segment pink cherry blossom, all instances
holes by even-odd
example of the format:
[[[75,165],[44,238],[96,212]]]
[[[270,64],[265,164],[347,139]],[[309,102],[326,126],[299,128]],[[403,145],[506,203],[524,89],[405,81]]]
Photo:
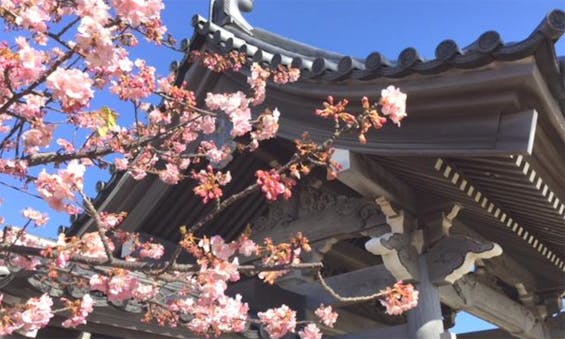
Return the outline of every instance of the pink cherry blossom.
[[[212,167],[208,166],[206,171],[201,169],[198,173],[194,172],[192,174],[192,178],[199,181],[199,185],[196,186],[193,190],[195,193],[203,198],[203,202],[206,203],[211,200],[217,199],[223,196],[223,190],[219,187],[225,185],[231,181],[231,176],[230,172],[223,173],[219,171],[215,173]]]
[[[90,258],[97,259],[106,259],[106,254],[103,242],[98,232],[90,232],[84,234],[81,239],[80,255]],[[107,244],[110,249],[114,251],[114,245],[109,239]]]
[[[279,127],[278,120],[279,122],[280,112],[275,108],[273,112],[267,111],[260,116],[258,120],[259,120],[259,124],[256,131],[252,135],[253,138],[259,140],[259,141],[273,138],[275,137]]]
[[[250,256],[257,253],[258,249],[258,248],[257,244],[252,240],[247,238],[239,242],[239,247],[238,249],[239,253],[245,256]]]
[[[289,199],[292,194],[291,189],[295,184],[295,180],[282,176],[274,170],[268,171],[258,170],[256,173],[257,180],[257,184],[259,184],[267,199],[272,201],[277,200],[280,195],[283,195],[285,199]]]
[[[62,324],[63,327],[71,327],[73,328],[80,325],[86,324],[86,317],[93,311],[94,301],[89,294],[85,294],[82,298],[79,306],[72,308],[72,315],[69,319],[65,320]]]
[[[144,243],[140,251],[140,257],[144,258],[159,259],[164,255],[164,246],[160,244],[154,243]]]
[[[66,251],[60,251],[57,256],[55,263],[57,267],[61,268],[65,268],[68,264],[71,257],[71,255]]]
[[[20,318],[23,324],[22,330],[26,332],[36,330],[41,328],[47,325],[49,321],[53,316],[51,308],[53,305],[53,301],[47,294],[43,294],[40,298],[30,298],[24,306],[25,310],[21,313]]]
[[[74,214],[78,212],[75,207],[70,204],[70,202],[75,200],[74,191],[82,189],[83,185],[83,178],[86,168],[76,160],[72,160],[65,170],[59,170],[58,174],[48,174],[44,169],[39,175],[35,183],[38,191],[42,198],[44,198],[53,209],[60,211],[66,211],[67,213]]]
[[[33,128],[27,131],[22,134],[22,138],[25,146],[28,153],[34,153],[41,147],[46,147],[50,145],[53,136],[53,132],[55,128],[55,125],[44,125],[39,128]]]
[[[28,94],[23,97],[25,102],[17,106],[17,110],[18,114],[25,118],[29,120],[42,119],[44,114],[42,110],[47,100],[45,96],[33,94]]]
[[[45,4],[41,5],[26,6],[24,10],[22,10],[16,18],[15,23],[23,27],[31,30],[37,32],[43,32],[47,30],[47,26],[46,22],[50,19],[49,11],[49,7],[45,8]],[[47,5],[50,2],[46,2]]]
[[[100,220],[102,224],[101,227],[105,229],[113,229],[120,225],[123,221],[127,215],[127,212],[117,213],[104,212],[106,211],[100,213]]]
[[[274,308],[270,309],[265,312],[258,312],[258,316],[260,321],[265,327],[265,329],[272,339],[278,339],[284,336],[289,332],[294,333],[296,325],[296,312],[292,310],[286,305],[283,304],[280,308]]]
[[[36,226],[43,226],[48,222],[49,218],[48,214],[42,213],[29,207],[22,211],[23,216],[31,220],[35,223]]]
[[[129,100],[137,102],[146,98],[154,92],[156,87],[155,78],[155,68],[153,67],[147,66],[145,61],[138,58],[135,62],[136,67],[139,69],[139,74],[134,74],[128,73],[121,76],[118,82],[114,82],[111,91],[119,96],[123,100]]]
[[[100,291],[104,293],[106,293],[108,288],[108,284],[109,278],[98,274],[94,274],[90,279],[89,281],[89,285],[92,290],[96,291]]]
[[[45,69],[45,65],[44,64],[46,60],[45,53],[37,50],[31,47],[25,38],[21,37],[16,38],[16,42],[19,48],[18,53],[19,60],[21,67],[18,71],[18,78],[22,79],[22,82],[29,83],[33,81],[38,78]],[[13,82],[13,79],[10,80]]]
[[[160,14],[160,11],[164,9],[164,5],[161,0],[113,0],[112,3],[119,16],[129,24],[137,26],[159,18]]]
[[[388,287],[384,290],[385,296],[384,298],[380,300],[381,304],[386,307],[386,313],[393,315],[399,315],[417,306],[418,300],[418,296],[419,292],[414,289],[413,285],[409,284],[404,284],[401,280],[400,282],[395,283],[393,287]]]
[[[251,73],[246,82],[250,85],[254,92],[253,105],[258,105],[262,103],[265,99],[266,95],[266,81],[271,75],[269,70],[263,68],[257,63],[253,63],[251,67]]]
[[[321,333],[319,328],[314,324],[309,324],[302,329],[304,330],[299,331],[298,334],[301,339],[322,339],[322,333]]]
[[[10,263],[15,266],[21,269],[25,270],[32,271],[36,270],[37,266],[41,264],[41,262],[39,258],[35,257],[29,257],[18,255],[12,255],[10,258]]]
[[[221,236],[213,236],[210,240],[210,244],[212,253],[218,258],[223,260],[227,260],[234,254],[237,249],[237,244],[233,243],[226,244]]]
[[[82,72],[77,69],[69,69],[59,68],[49,75],[46,82],[47,88],[52,91],[54,98],[61,101],[61,104],[64,110],[68,112],[72,112],[87,106],[94,93],[92,89],[91,89],[93,82],[89,77],[87,73]]]
[[[382,113],[390,118],[393,122],[399,126],[402,119],[407,116],[406,109],[406,103],[407,95],[398,89],[391,85],[381,91],[381,96],[380,103],[382,106]]]
[[[132,290],[131,292],[131,296],[137,300],[142,301],[148,300],[154,297],[159,292],[159,288],[155,286],[149,284],[145,284],[138,282]]]
[[[74,8],[77,14],[82,17],[89,17],[98,23],[103,24],[107,22],[110,16],[108,12],[109,8],[103,0],[77,0]]]
[[[159,178],[164,182],[170,185],[174,185],[178,183],[181,179],[181,172],[180,174],[179,169],[176,165],[169,163],[167,163],[164,170],[159,171]]]
[[[329,327],[333,327],[336,321],[337,321],[338,315],[337,313],[333,311],[331,306],[324,307],[323,303],[319,308],[315,310],[315,315],[319,317],[321,322],[325,325]]]

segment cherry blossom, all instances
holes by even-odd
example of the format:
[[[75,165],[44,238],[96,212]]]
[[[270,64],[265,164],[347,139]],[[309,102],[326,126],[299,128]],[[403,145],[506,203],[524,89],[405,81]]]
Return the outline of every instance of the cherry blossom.
[[[87,74],[77,69],[67,69],[59,68],[48,76],[46,82],[47,88],[51,90],[55,99],[61,100],[62,108],[66,111],[71,112],[87,106],[90,100],[94,96],[94,91],[91,89],[93,82]]]
[[[39,193],[48,203],[53,209],[60,211],[65,211],[71,214],[75,214],[78,212],[76,208],[69,203],[75,200],[74,192],[83,188],[83,178],[86,168],[76,160],[71,160],[65,170],[59,170],[58,174],[48,174],[44,169],[39,175],[35,183]]]
[[[55,127],[54,125],[44,125],[39,128],[33,128],[27,131],[22,134],[22,139],[28,153],[34,153],[41,147],[46,147],[50,145],[52,140],[53,134]]]
[[[68,307],[71,307],[72,316],[63,322],[62,325],[64,327],[71,327],[73,328],[87,323],[86,317],[93,311],[94,301],[89,294],[85,294],[81,299],[74,303],[68,301]]]
[[[262,191],[268,201],[291,198],[295,180],[307,175],[315,167],[326,167],[329,178],[335,177],[340,166],[332,160],[333,143],[317,143],[305,137],[295,142],[296,152],[288,164],[256,171],[256,183],[230,197],[224,197],[223,187],[232,182],[231,173],[221,169],[240,153],[251,152],[259,148],[259,142],[276,137],[281,120],[278,108],[257,108],[266,101],[267,85],[275,87],[287,85],[299,79],[301,70],[283,65],[272,67],[251,62],[245,53],[233,51],[223,55],[206,51],[192,51],[190,59],[216,72],[245,72],[249,89],[231,93],[204,93],[204,105],[191,89],[202,85],[178,82],[175,74],[161,76],[145,60],[132,58],[142,37],[155,45],[178,48],[173,39],[165,38],[166,28],[161,22],[162,0],[94,0],[58,1],[0,0],[0,14],[8,29],[25,30],[14,42],[0,41],[0,133],[4,135],[0,148],[0,173],[21,184],[17,189],[30,194],[34,188],[51,209],[74,215],[84,211],[82,218],[89,218],[89,230],[73,236],[61,233],[57,242],[44,240],[24,232],[27,225],[44,226],[49,216],[30,207],[22,211],[26,224],[23,228],[5,228],[1,235],[5,246],[14,245],[0,262],[11,270],[26,270],[65,291],[70,282],[85,290],[82,298],[52,300],[47,294],[13,305],[0,302],[0,335],[36,330],[47,325],[56,312],[67,315],[61,326],[74,327],[85,324],[94,307],[93,292],[114,304],[134,300],[147,310],[143,321],[153,321],[162,326],[183,326],[198,336],[219,336],[227,332],[243,332],[255,320],[241,295],[227,295],[228,286],[252,272],[267,283],[274,284],[277,279],[301,264],[300,254],[311,249],[307,240],[301,233],[283,244],[267,239],[260,245],[253,241],[248,230],[233,240],[202,232],[201,227],[232,204],[254,191]],[[120,228],[128,213],[110,210],[85,194],[85,174],[91,167],[106,168],[112,165],[126,177],[140,180],[153,175],[170,186],[185,182],[195,184],[193,192],[206,203],[214,199],[209,218],[181,228],[180,248],[166,255],[164,245]],[[398,125],[406,115],[406,94],[391,86],[382,90],[380,102],[371,104],[368,98],[362,99],[362,112],[355,114],[348,111],[348,99],[328,99],[315,114],[333,120],[339,127],[334,133],[355,132],[363,142],[370,128],[382,128],[387,118]],[[257,314],[262,325],[273,339],[297,331],[296,312],[283,305]],[[416,305],[417,293],[410,285],[398,284],[385,291],[383,301],[390,313],[399,314]],[[118,112],[109,106],[101,106],[94,96],[105,92],[133,106],[135,112]],[[323,325],[332,327],[338,318],[332,307],[321,307],[315,312]],[[308,324],[297,332],[301,338],[322,338],[321,330],[314,324]],[[171,281],[181,288],[163,299],[162,287]],[[240,265],[241,256],[257,256],[257,262]],[[53,303],[66,305],[63,309],[53,310]],[[184,256],[189,256],[190,265],[183,263]],[[224,131],[232,138],[222,139]],[[77,266],[82,272],[74,276]]]
[[[314,324],[309,324],[302,329],[304,330],[299,331],[298,334],[301,339],[321,339],[322,337],[322,333],[321,333],[319,328]]]
[[[406,109],[406,101],[407,95],[399,90],[399,89],[391,85],[381,91],[381,98],[380,103],[382,106],[382,111],[384,115],[389,117],[393,122],[399,126],[402,119],[407,116]]]
[[[40,212],[29,207],[22,211],[23,216],[33,221],[36,226],[43,226],[48,222],[49,218],[50,217],[46,214]]]
[[[291,179],[281,175],[274,170],[268,171],[259,170],[256,172],[257,180],[257,184],[261,186],[262,191],[264,192],[267,199],[272,201],[277,200],[280,195],[283,195],[285,199],[289,199],[292,195],[291,188],[295,185],[295,181]]]
[[[47,294],[43,294],[40,298],[30,298],[24,306],[24,311],[20,315],[20,320],[22,324],[21,329],[25,332],[36,330],[41,328],[47,325],[49,321],[53,316],[51,308],[53,305],[53,301]]]
[[[199,185],[194,188],[194,192],[198,195],[202,197],[204,204],[211,200],[217,199],[223,196],[223,192],[220,187],[225,185],[231,181],[231,175],[229,171],[225,173],[219,172],[215,172],[211,166],[208,166],[206,171],[202,170],[198,172],[193,172],[192,175],[194,179],[199,181]]]
[[[294,333],[296,325],[296,312],[292,310],[286,305],[283,304],[281,307],[269,309],[265,312],[258,312],[258,316],[260,321],[265,327],[265,329],[272,339],[277,339],[282,337],[289,332]]]
[[[119,16],[132,26],[138,26],[144,23],[146,23],[159,18],[160,11],[164,9],[164,5],[161,0],[113,0],[112,3]]]
[[[399,315],[417,306],[419,292],[414,289],[413,285],[409,284],[404,284],[402,281],[395,283],[393,287],[387,287],[384,292],[386,296],[381,300],[381,304],[386,307],[386,313],[393,315]]]
[[[240,240],[238,249],[239,253],[245,256],[250,256],[258,252],[259,248],[257,244],[252,240],[251,240],[247,238]]]
[[[155,243],[144,243],[141,248],[140,253],[140,257],[145,258],[157,259],[161,258],[164,254],[165,250],[163,245]]]
[[[337,313],[333,311],[331,306],[324,307],[323,303],[319,308],[315,310],[315,314],[319,317],[321,322],[325,325],[329,327],[333,327],[336,321],[337,321],[338,315]]]

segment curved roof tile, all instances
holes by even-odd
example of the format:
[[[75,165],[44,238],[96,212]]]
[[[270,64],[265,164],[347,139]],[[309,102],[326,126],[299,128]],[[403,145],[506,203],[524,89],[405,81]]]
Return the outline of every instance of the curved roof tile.
[[[453,68],[466,69],[481,67],[495,61],[505,61],[518,60],[535,54],[539,47],[546,42],[553,43],[565,33],[565,12],[561,10],[552,10],[526,39],[516,43],[504,43],[497,31],[486,31],[475,41],[465,48],[460,48],[454,40],[445,40],[439,43],[435,50],[435,59],[424,60],[415,48],[409,47],[401,51],[396,61],[390,61],[378,52],[371,53],[364,60],[323,50],[285,38],[254,27],[253,36],[231,25],[220,26],[200,16],[194,16],[193,23],[196,32],[207,39],[209,43],[216,46],[222,51],[238,49],[246,53],[254,61],[267,63],[273,65],[291,65],[302,69],[304,78],[338,81],[347,79],[368,80],[381,77],[398,78],[414,73],[423,74],[437,74]]]

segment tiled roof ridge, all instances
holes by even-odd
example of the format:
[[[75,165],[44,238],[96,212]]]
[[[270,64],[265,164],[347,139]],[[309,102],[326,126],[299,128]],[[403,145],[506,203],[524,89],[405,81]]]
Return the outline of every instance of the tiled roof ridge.
[[[408,47],[401,51],[396,61],[387,60],[380,52],[370,53],[364,60],[323,50],[284,38],[255,27],[251,35],[231,25],[220,26],[200,16],[194,16],[193,23],[196,33],[204,37],[223,52],[236,49],[245,52],[254,61],[266,63],[275,66],[282,64],[302,68],[303,78],[329,80],[368,80],[382,77],[389,78],[399,78],[413,73],[422,74],[436,74],[451,69],[468,69],[480,67],[495,61],[512,61],[535,55],[537,50],[545,43],[554,44],[565,32],[565,14],[563,10],[555,9],[548,14],[527,38],[515,43],[504,43],[498,31],[486,31],[467,47],[460,48],[456,42],[450,39],[440,42],[435,49],[435,58],[425,61],[414,47]],[[560,71],[555,55],[556,72]]]

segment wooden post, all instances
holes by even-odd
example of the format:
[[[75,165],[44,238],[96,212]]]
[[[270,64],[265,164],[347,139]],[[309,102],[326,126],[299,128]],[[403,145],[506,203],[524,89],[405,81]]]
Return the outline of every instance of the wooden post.
[[[407,313],[408,329],[409,338],[426,339],[440,339],[441,334],[444,332],[440,302],[439,292],[437,287],[431,283],[425,256],[419,256],[418,261],[420,277],[419,282],[416,287],[419,292],[418,306]]]

